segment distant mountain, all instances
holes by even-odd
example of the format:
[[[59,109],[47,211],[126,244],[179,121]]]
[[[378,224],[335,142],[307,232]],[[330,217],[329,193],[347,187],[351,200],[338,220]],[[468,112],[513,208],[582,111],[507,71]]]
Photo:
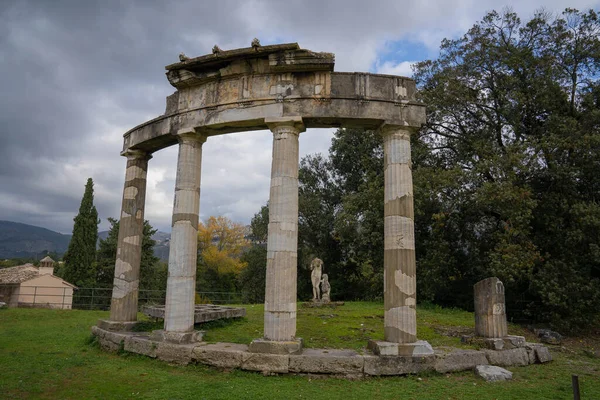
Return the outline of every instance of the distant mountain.
[[[151,238],[157,242],[153,249],[155,256],[160,258],[161,261],[168,262],[169,250],[169,246],[171,234],[165,232],[157,231]],[[106,239],[108,236],[108,231],[102,231],[98,233],[99,239]]]
[[[66,235],[40,227],[8,221],[4,221],[0,220],[0,259],[13,258],[36,258],[41,257],[48,252],[55,252],[62,255],[67,249],[72,235]]]
[[[0,259],[17,258],[40,258],[46,255],[47,252],[55,252],[62,256],[66,251],[72,235],[66,235],[40,227],[8,221],[4,221],[0,220]],[[170,237],[170,233],[157,231],[152,237],[156,242],[154,249],[154,254],[163,261],[168,261]],[[105,239],[108,235],[108,231],[102,231],[98,233],[100,239]]]

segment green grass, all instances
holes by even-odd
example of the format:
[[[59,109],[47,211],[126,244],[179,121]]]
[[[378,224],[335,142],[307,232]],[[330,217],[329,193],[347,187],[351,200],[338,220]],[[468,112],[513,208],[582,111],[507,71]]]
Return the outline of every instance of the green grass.
[[[129,399],[236,399],[240,398],[283,399],[338,399],[391,398],[414,399],[571,399],[571,374],[579,374],[583,400],[600,398],[600,359],[586,356],[585,349],[574,345],[561,351],[553,349],[554,363],[510,369],[514,374],[514,381],[490,384],[477,379],[471,371],[447,375],[431,374],[415,376],[349,380],[327,377],[285,375],[266,377],[258,373],[235,371],[224,372],[198,365],[182,367],[131,354],[114,355],[103,352],[90,339],[90,327],[100,318],[108,318],[108,312],[29,309],[0,310],[0,399]],[[370,338],[383,338],[383,306],[377,303],[347,303],[338,309],[298,307],[298,333],[309,347],[352,348],[360,350]],[[418,336],[436,346],[460,346],[459,334],[473,330],[473,315],[463,311],[427,307],[418,309]],[[247,317],[233,321],[208,323],[197,328],[207,330],[206,340],[244,343],[261,336],[263,307],[247,305]],[[519,327],[511,326],[509,332],[515,334],[527,333]],[[600,342],[592,338],[594,346]]]

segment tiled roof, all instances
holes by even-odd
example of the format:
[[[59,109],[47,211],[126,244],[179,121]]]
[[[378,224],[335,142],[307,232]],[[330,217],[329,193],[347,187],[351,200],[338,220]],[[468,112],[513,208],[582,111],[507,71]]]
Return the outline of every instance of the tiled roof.
[[[0,284],[19,284],[26,281],[31,279],[39,275],[38,269],[32,264],[26,264],[24,265],[0,269]]]

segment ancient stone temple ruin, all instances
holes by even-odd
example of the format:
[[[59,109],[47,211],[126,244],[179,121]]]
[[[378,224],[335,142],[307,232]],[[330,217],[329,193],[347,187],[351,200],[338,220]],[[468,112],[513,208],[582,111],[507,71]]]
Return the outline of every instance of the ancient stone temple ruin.
[[[101,321],[93,330],[106,346],[116,343],[124,344],[125,350],[181,362],[198,361],[213,365],[276,372],[336,372],[340,368],[371,375],[408,373],[433,368],[436,358],[428,343],[417,340],[416,319],[416,282],[410,137],[425,121],[425,105],[417,101],[415,81],[404,77],[354,72],[334,72],[334,55],[301,49],[297,43],[262,46],[256,39],[251,47],[226,51],[214,46],[212,54],[191,58],[181,55],[180,62],[166,66],[167,78],[176,91],[167,97],[165,114],[125,132],[122,154],[127,160],[110,319]],[[374,354],[359,354],[349,351],[324,351],[302,348],[302,340],[296,336],[299,141],[306,128],[355,127],[378,130],[384,137],[385,196],[384,321],[385,341],[369,343]],[[196,241],[199,213],[202,149],[211,143],[211,137],[227,133],[271,129],[273,137],[263,335],[249,345],[200,345],[201,335],[194,331],[194,306],[196,263]],[[179,147],[163,330],[147,336],[127,333],[136,322],[141,249],[147,174],[152,153],[173,145]]]

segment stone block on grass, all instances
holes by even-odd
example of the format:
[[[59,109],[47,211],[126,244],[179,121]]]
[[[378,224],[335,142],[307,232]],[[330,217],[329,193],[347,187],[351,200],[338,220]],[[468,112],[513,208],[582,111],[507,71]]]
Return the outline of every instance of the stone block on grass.
[[[317,373],[347,375],[353,375],[362,374],[363,370],[364,361],[363,357],[354,351],[349,350],[305,349],[301,355],[290,355],[289,362],[289,371],[303,373]]]
[[[227,369],[240,368],[242,367],[242,356],[246,351],[247,353],[248,345],[229,343],[217,343],[215,344],[205,344],[197,345],[194,349],[192,355],[193,358],[200,363],[219,368]]]

